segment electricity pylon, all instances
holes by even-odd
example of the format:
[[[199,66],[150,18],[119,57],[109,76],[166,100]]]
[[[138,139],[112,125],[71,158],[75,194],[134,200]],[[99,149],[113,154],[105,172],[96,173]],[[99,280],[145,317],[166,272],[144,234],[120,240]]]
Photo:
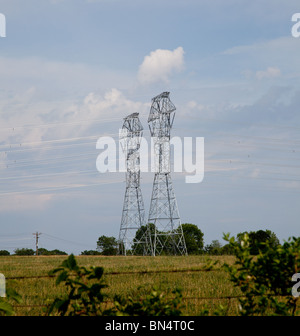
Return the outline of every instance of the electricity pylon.
[[[144,219],[145,215],[143,199],[140,184],[140,145],[143,128],[138,116],[140,114],[136,112],[124,118],[124,121],[122,129],[120,133],[120,142],[125,156],[126,168],[126,188],[123,207],[119,236],[119,244],[118,253],[122,255],[133,254],[151,254],[151,249],[148,243],[147,235],[141,232],[142,226],[145,226]],[[137,230],[140,230],[138,236],[137,234]]]
[[[148,122],[153,142],[154,154],[154,164],[155,174],[149,213],[148,222],[151,232],[151,243],[152,255],[160,255],[163,253],[175,255],[187,255],[187,251],[179,214],[175,195],[170,174],[170,133],[173,123],[176,109],[169,97],[169,92],[164,92],[153,98],[149,116]]]

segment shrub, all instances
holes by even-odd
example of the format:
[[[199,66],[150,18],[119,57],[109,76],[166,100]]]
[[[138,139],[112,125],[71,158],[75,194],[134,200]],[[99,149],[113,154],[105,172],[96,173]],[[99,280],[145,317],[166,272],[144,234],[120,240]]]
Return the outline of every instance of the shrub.
[[[66,315],[73,316],[88,315],[92,316],[101,315],[101,303],[103,302],[104,296],[101,290],[107,286],[102,283],[103,267],[91,267],[88,269],[82,266],[78,266],[77,261],[72,253],[66,260],[64,260],[60,267],[50,272],[50,276],[58,272],[59,274],[56,279],[56,284],[64,283],[68,290],[68,295],[63,298],[56,298],[50,306],[48,310],[48,314],[52,314],[56,309],[59,315]]]
[[[111,309],[103,310],[102,304],[106,295],[102,293],[102,289],[107,287],[103,282],[102,278],[103,274],[103,267],[91,267],[88,269],[84,267],[79,267],[73,254],[71,254],[68,259],[64,260],[60,267],[51,271],[50,275],[58,273],[56,280],[56,284],[64,283],[68,290],[68,294],[62,298],[55,298],[48,308],[47,314],[50,315],[56,312],[60,315],[77,316],[83,315],[96,316],[104,315],[109,316],[175,316],[181,315],[181,301],[182,297],[181,292],[178,288],[172,293],[174,297],[170,298],[166,297],[165,293],[154,288],[150,292],[146,297],[139,297],[133,298],[130,296],[125,298],[118,295],[114,296],[114,305]]]
[[[9,301],[14,301],[18,303],[22,303],[22,299],[20,295],[14,290],[10,288],[7,288],[6,291],[6,297],[0,297],[0,316],[9,316],[14,314],[13,306],[12,305]]]
[[[181,316],[181,307],[182,295],[181,290],[177,289],[172,292],[174,296],[173,298],[167,297],[166,293],[154,287],[146,297],[142,298],[134,298],[130,296],[127,297],[115,296],[114,303],[115,307],[110,310],[105,312],[107,315],[128,316]]]
[[[258,255],[254,257],[251,253],[251,248],[248,234],[245,234],[239,242],[235,241],[234,237],[229,238],[229,234],[223,237],[227,240],[234,251],[236,258],[234,265],[225,264],[224,267],[229,273],[231,281],[240,288],[245,297],[240,299],[241,315],[297,315],[297,299],[291,295],[292,284],[291,279],[294,274],[299,272],[300,262],[300,238],[293,237],[282,245],[271,245],[268,241],[257,245]]]

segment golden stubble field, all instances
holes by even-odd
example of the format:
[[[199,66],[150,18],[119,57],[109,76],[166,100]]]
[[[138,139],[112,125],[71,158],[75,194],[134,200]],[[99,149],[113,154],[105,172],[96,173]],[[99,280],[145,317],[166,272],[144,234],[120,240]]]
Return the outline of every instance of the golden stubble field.
[[[234,256],[190,256],[184,257],[162,256],[157,257],[119,256],[75,256],[79,266],[102,266],[104,270],[104,281],[109,287],[103,291],[108,295],[107,301],[111,300],[115,294],[125,295],[131,295],[135,297],[141,297],[147,294],[153,285],[170,294],[176,288],[181,288],[183,293],[184,315],[189,316],[199,315],[205,307],[211,312],[215,311],[221,304],[224,308],[227,315],[238,315],[238,300],[233,297],[241,294],[239,290],[232,285],[227,274],[221,267],[224,262],[231,264],[234,260]],[[55,284],[55,278],[47,277],[49,271],[59,266],[68,256],[0,256],[0,272],[6,276],[6,286],[15,289],[22,297],[23,303],[14,305],[15,314],[23,316],[45,315],[45,305],[51,303],[54,298],[62,295],[67,292],[64,286]],[[200,271],[211,261],[219,260],[212,271]]]

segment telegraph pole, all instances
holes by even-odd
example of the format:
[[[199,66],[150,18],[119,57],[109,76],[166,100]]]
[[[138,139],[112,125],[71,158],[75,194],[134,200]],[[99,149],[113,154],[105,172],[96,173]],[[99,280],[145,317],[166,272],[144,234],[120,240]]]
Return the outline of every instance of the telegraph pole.
[[[34,237],[35,235],[36,241],[36,256],[38,256],[38,242],[39,236],[42,234],[38,232],[33,233]]]

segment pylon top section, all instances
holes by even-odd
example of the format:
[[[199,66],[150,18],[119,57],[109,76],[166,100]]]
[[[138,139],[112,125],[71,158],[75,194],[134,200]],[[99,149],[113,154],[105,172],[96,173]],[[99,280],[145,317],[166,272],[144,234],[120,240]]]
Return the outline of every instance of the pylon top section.
[[[170,130],[172,127],[175,115],[174,110],[175,112],[176,108],[169,98],[169,92],[164,92],[151,99],[152,103],[148,120],[151,136],[162,137],[170,137]],[[172,113],[174,114],[171,116]]]
[[[133,113],[124,118],[124,121],[122,129],[124,133],[127,137],[140,136],[143,129],[142,125],[139,119],[139,114],[140,113],[136,112],[134,113]]]
[[[130,174],[134,173],[135,174],[139,174],[140,168],[140,156],[139,151],[143,128],[138,116],[140,114],[136,112],[131,114],[124,118],[124,122],[122,128],[119,133],[119,138],[121,147],[125,155],[127,171]]]

